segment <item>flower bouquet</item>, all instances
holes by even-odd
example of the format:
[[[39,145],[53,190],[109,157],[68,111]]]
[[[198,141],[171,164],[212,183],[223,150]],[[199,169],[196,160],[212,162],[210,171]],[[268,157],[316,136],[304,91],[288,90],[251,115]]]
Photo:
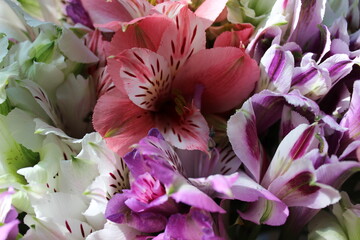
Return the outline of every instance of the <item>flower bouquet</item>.
[[[94,0],[0,0],[0,239],[108,239],[199,240],[232,239],[312,239],[356,240],[360,239],[360,110],[360,7],[357,0]]]

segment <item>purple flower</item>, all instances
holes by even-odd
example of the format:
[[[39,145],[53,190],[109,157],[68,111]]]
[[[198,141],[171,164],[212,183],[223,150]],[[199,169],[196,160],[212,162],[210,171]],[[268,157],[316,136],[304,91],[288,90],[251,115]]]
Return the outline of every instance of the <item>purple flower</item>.
[[[276,202],[278,206],[282,203],[298,212],[292,215],[295,219],[294,223],[301,229],[317,210],[339,201],[340,196],[337,189],[360,165],[357,161],[341,161],[330,152],[337,146],[338,142],[330,142],[331,138],[342,136],[346,130],[337,123],[330,117],[321,112],[316,103],[294,91],[288,94],[279,94],[268,91],[264,91],[247,100],[238,112],[231,117],[228,123],[228,136],[235,152],[243,163],[247,173],[249,174],[247,187],[255,191],[263,188],[273,195],[273,199],[265,197],[259,201],[253,201],[247,211],[239,213],[241,217],[257,223],[268,223],[263,221],[265,212],[268,214],[268,220],[274,218],[281,219],[285,222],[287,215],[271,206]],[[259,140],[260,136],[270,129],[277,121],[280,125],[280,142],[270,162],[267,160],[268,154],[266,146]]]
[[[142,139],[134,150],[126,155],[124,159],[131,173],[131,188],[115,195],[110,200],[107,207],[105,215],[110,220],[119,223],[124,223],[142,232],[158,232],[165,229],[167,220],[171,215],[181,211],[185,211],[192,206],[210,212],[225,212],[209,196],[190,183],[183,175],[184,170],[178,157],[171,146],[166,142],[158,130],[154,129],[150,131],[148,136]]]

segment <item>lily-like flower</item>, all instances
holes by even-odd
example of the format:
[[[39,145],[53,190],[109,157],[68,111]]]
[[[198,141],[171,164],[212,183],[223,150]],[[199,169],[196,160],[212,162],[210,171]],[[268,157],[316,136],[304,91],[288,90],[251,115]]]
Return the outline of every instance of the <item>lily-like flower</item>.
[[[1,81],[0,86],[1,98],[0,102],[4,100],[7,96],[11,104],[15,105],[23,110],[28,111],[33,113],[47,122],[65,131],[74,137],[82,138],[86,132],[92,131],[91,117],[91,113],[96,101],[95,88],[92,84],[90,79],[84,78],[81,74],[83,65],[87,63],[95,63],[98,59],[83,43],[74,33],[65,27],[61,28],[54,24],[41,22],[31,17],[12,1],[5,1],[18,16],[18,20],[23,22],[24,27],[26,28],[29,40],[8,45],[10,50],[2,50],[2,54],[7,54],[2,58]],[[72,98],[72,104],[68,103],[70,95],[77,97]],[[3,42],[1,49],[8,46]],[[82,88],[82,91],[71,92]],[[4,89],[7,87],[6,96]],[[4,37],[1,41],[5,41]]]
[[[136,149],[126,155],[124,159],[130,171],[132,179],[130,186],[130,190],[123,190],[122,193],[115,194],[109,201],[105,214],[108,220],[119,223],[124,223],[142,232],[157,232],[163,230],[165,227],[169,216],[178,212],[182,209],[186,210],[186,205],[195,207],[210,212],[224,212],[209,196],[187,181],[182,173],[184,172],[179,158],[172,148],[164,139],[161,135],[158,130],[154,129],[149,132],[149,136],[142,139]],[[184,205],[177,204],[182,202]]]
[[[100,98],[94,110],[94,127],[101,135],[105,137],[110,147],[121,155],[127,152],[130,145],[135,143],[153,127],[158,128],[167,140],[173,145],[181,149],[196,149],[207,151],[209,129],[205,120],[200,111],[211,113],[226,112],[239,104],[252,92],[259,75],[259,70],[255,62],[241,49],[232,47],[205,49],[204,40],[204,30],[199,19],[186,8],[182,8],[174,20],[162,17],[168,26],[161,39],[155,35],[151,50],[143,48],[134,48],[120,52],[109,61],[110,74],[115,84],[115,88]],[[217,88],[219,84],[223,86],[221,89]],[[152,26],[148,26],[148,31]]]
[[[322,113],[315,103],[295,92],[288,94],[277,94],[264,91],[251,97],[237,113],[230,118],[228,125],[228,136],[235,152],[243,163],[246,169],[255,181],[268,190],[289,207],[300,206],[304,209],[320,209],[338,201],[340,197],[338,192],[333,188],[338,188],[343,181],[337,181],[335,177],[330,179],[326,171],[340,171],[333,176],[343,175],[345,179],[359,167],[359,163],[354,161],[340,162],[327,156],[329,147],[326,139],[346,131],[332,119]],[[280,143],[270,163],[267,159],[268,155],[263,145],[256,136],[262,133],[281,118],[282,114],[282,123],[279,137],[284,137]],[[308,124],[314,121],[316,115],[321,121],[317,124]],[[260,205],[254,205],[253,208],[259,211]],[[294,111],[287,113],[289,107]]]

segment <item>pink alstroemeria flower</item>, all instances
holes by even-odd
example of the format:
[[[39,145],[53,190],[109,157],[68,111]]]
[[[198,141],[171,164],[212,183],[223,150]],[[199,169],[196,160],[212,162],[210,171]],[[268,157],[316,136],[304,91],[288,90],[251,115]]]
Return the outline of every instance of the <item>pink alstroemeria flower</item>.
[[[173,146],[182,149],[207,151],[209,129],[200,109],[205,113],[218,113],[230,110],[243,102],[253,90],[259,77],[259,69],[255,61],[250,58],[242,49],[234,47],[222,47],[210,49],[205,49],[205,30],[203,21],[184,6],[175,17],[171,18],[164,16],[150,16],[140,21],[134,28],[144,33],[141,28],[150,33],[156,31],[157,25],[146,24],[146,21],[161,21],[166,22],[167,28],[157,36],[147,39],[148,34],[142,35],[144,41],[138,41],[149,48],[131,48],[118,53],[108,60],[109,72],[115,84],[115,88],[108,92],[99,99],[94,111],[93,119],[94,127],[106,140],[110,148],[121,155],[127,152],[129,147],[140,140],[151,128],[156,127]],[[131,39],[127,36],[120,37],[122,33],[116,33],[112,43],[120,43],[117,39]],[[130,31],[130,37],[135,35]],[[114,47],[110,50],[114,54]]]

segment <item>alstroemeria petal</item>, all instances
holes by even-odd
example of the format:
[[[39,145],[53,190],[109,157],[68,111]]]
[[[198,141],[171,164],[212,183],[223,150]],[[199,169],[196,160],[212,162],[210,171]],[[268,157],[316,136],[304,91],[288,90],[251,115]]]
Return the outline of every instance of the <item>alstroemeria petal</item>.
[[[165,57],[165,58],[169,63],[173,74],[176,73],[187,60],[188,58],[200,50],[205,49],[205,29],[198,17],[186,7],[182,7],[180,11],[174,18],[174,23],[169,26],[166,30],[166,34],[164,34],[160,45],[158,51],[159,54]]]
[[[207,0],[201,4],[199,8],[195,11],[195,14],[199,17],[203,19],[203,23],[206,28],[207,28],[213,23],[223,10],[225,7],[228,0]]]
[[[32,205],[36,214],[38,218],[48,217],[52,218],[56,221],[62,221],[60,220],[70,219],[85,220],[84,215],[83,217],[82,212],[86,210],[86,205],[85,201],[81,197],[81,195],[72,194],[68,193],[60,192],[55,192],[42,196],[42,198],[33,200]],[[70,202],[72,204],[66,204]]]
[[[117,55],[114,59],[109,61],[109,65],[113,63],[120,66],[116,76],[112,76],[116,86],[120,89],[124,87],[131,101],[142,109],[151,110],[159,110],[161,102],[158,102],[169,96],[172,83],[172,78],[167,61],[160,55],[147,49],[137,48],[131,48],[133,49],[123,51],[120,55]]]
[[[324,239],[331,240],[348,240],[348,238],[346,234],[337,220],[334,216],[324,211],[322,211],[317,215],[315,216],[309,224],[309,228],[308,226],[309,232],[308,239],[311,240],[320,240]]]
[[[341,195],[342,198],[339,204],[334,205],[333,209],[332,210],[334,215],[335,215],[342,226],[346,231],[349,238],[350,239],[354,239],[358,238],[359,235],[360,237],[360,228],[359,230],[360,222],[360,204],[353,204],[350,199],[350,197],[346,192],[342,192]]]
[[[202,50],[192,56],[178,72],[174,80],[174,88],[180,89],[185,95],[193,96],[196,84],[200,84],[204,86],[204,90],[202,96],[202,110],[208,112],[223,112],[239,105],[245,100],[254,89],[256,82],[259,78],[260,71],[255,61],[248,56],[244,51],[238,48],[230,47],[224,48],[215,48]]]
[[[123,194],[115,194],[109,201],[106,207],[105,213],[105,217],[109,220],[113,222],[119,223],[123,223],[126,221],[125,216],[125,215],[128,210],[126,205],[125,204],[126,199],[127,201],[127,196]]]
[[[181,202],[194,207],[211,212],[214,212],[225,213],[224,209],[217,205],[214,200],[194,186],[189,184],[188,184],[185,180],[177,182],[174,186],[171,186],[172,191],[175,191],[169,195],[177,202]]]
[[[315,136],[318,130],[317,125],[313,125],[301,124],[293,130],[283,139],[274,155],[273,159],[262,181],[262,185],[267,187],[274,180],[286,172],[291,166],[294,160],[301,158],[303,156],[310,150],[318,145],[318,141]]]
[[[272,225],[276,226],[284,224],[289,214],[289,210],[285,203],[280,200],[274,195],[270,192],[257,183],[243,172],[240,172],[238,180],[232,185],[231,189],[233,193],[234,197],[232,198],[247,202],[250,202],[247,210],[243,212],[239,212],[240,216],[245,219],[254,222],[258,224],[264,223],[268,225]]]
[[[6,120],[9,129],[12,135],[17,142],[21,144],[25,147],[35,152],[40,152],[43,143],[44,137],[38,134],[34,134],[35,130],[35,124],[34,119],[31,115],[26,112],[19,109],[20,108],[15,108],[7,115]]]
[[[11,221],[1,226],[0,227],[0,240],[15,240],[17,237],[19,231],[18,226],[20,223],[20,221],[16,219],[16,220]]]
[[[198,109],[193,105],[185,107],[185,111],[182,115],[178,117],[180,119],[174,119],[170,117],[164,116],[161,118],[157,118],[156,121],[157,121],[155,126],[161,131],[167,141],[168,141],[174,146],[181,149],[192,150],[200,150],[206,152],[208,149],[209,132],[209,128],[205,119]]]
[[[8,189],[10,190],[1,193],[0,196],[0,221],[1,223],[5,223],[5,221],[9,212],[10,210],[11,212],[11,207],[12,197],[11,197],[15,192],[13,188]]]
[[[305,109],[312,116],[316,116],[320,115],[320,111],[318,105],[313,101],[303,96],[297,91],[293,91],[288,94],[281,94],[265,90],[260,93],[254,95],[247,101],[251,101],[253,106],[254,112],[256,115],[256,122],[257,130],[260,135],[264,133],[268,128],[281,118],[283,106],[288,104],[291,108],[296,109],[300,108]]]
[[[360,116],[360,81],[355,81],[354,86],[353,92],[349,109],[342,120],[341,121],[340,125],[349,128],[348,133],[348,137],[354,140],[356,140],[360,139],[360,120],[359,122]]]
[[[245,23],[243,24],[234,24],[232,29],[230,30],[232,31],[225,31],[221,33],[218,37],[217,36],[214,43],[214,47],[226,47],[230,46],[234,47],[243,48],[249,43],[249,40],[254,31],[254,27],[250,24]]]
[[[116,224],[111,222],[107,222],[104,226],[104,228],[89,235],[86,239],[89,240],[110,239],[116,239],[121,240],[134,239],[141,234],[140,233],[140,232],[124,224]]]
[[[260,60],[263,56],[266,51],[271,45],[276,44],[280,44],[281,37],[282,33],[282,31],[279,26],[272,26],[268,28],[267,28],[262,31],[258,31],[257,35],[256,36],[249,44],[247,48],[248,51],[250,56],[258,62],[260,62]]]
[[[260,62],[263,70],[265,74],[262,78],[258,83],[257,90],[267,89],[278,92],[282,93],[286,93],[289,91],[291,82],[288,80],[292,77],[294,69],[294,58],[290,51],[287,51],[277,44],[273,44],[265,53]]]
[[[45,92],[41,86],[40,86],[35,82],[28,80],[21,81],[26,89],[27,88],[35,100],[41,107],[51,119],[56,127],[60,129],[64,129],[63,124],[60,118],[58,110],[54,105],[53,101],[47,96],[46,91]]]
[[[301,46],[303,46],[313,37],[314,33],[318,32],[318,26],[322,21],[325,11],[325,5],[326,1],[309,1],[301,4],[300,12],[298,21],[295,21],[296,27],[294,31],[291,35],[289,40],[296,42]],[[296,2],[295,0],[291,2]]]
[[[234,174],[228,175],[215,174],[205,178],[188,178],[191,183],[202,191],[206,193],[210,196],[213,197],[229,199],[233,198],[233,194],[232,193],[231,188],[234,183],[238,179],[238,175],[239,174],[235,173]]]
[[[216,238],[215,231],[213,228],[213,223],[212,216],[207,212],[194,208],[192,208],[188,214],[175,214],[170,217],[167,224],[164,234],[164,239],[183,239],[202,240],[207,239],[216,240],[220,240],[220,238]]]
[[[316,174],[311,161],[307,159],[300,159],[293,162],[287,171],[282,175],[278,177],[270,184],[268,189],[289,206],[302,206],[317,209],[323,208],[329,205],[337,202],[340,198],[339,192],[330,186],[322,184],[316,182]]]
[[[56,93],[57,106],[59,110],[62,117],[64,127],[64,131],[69,135],[76,138],[82,138],[86,133],[94,131],[91,122],[91,115],[96,102],[96,95],[92,79],[86,79],[80,75],[75,76],[70,73],[64,83],[57,88]]]
[[[327,59],[322,63],[319,66],[328,70],[330,78],[331,78],[332,86],[334,85],[341,79],[347,75],[352,71],[352,68],[356,61],[350,60],[348,56],[344,54],[335,54]]]
[[[125,1],[127,0],[114,1],[100,0],[102,1],[94,0],[81,0],[82,3],[85,9],[89,14],[92,21],[93,21],[94,25],[110,23],[111,22],[128,22],[135,18],[144,16],[150,10],[151,6],[148,1],[135,0],[137,1]]]
[[[149,16],[140,20],[133,24],[127,26],[126,31],[120,30],[116,32],[106,50],[107,56],[116,55],[120,53],[124,50],[136,47],[142,48],[146,48],[152,51],[157,51],[159,47],[162,38],[165,31],[170,25],[174,24],[170,18],[163,16],[153,15],[155,16]]]
[[[59,37],[58,42],[59,49],[61,50],[63,54],[71,60],[76,62],[83,63],[94,63],[98,61],[99,60],[95,54],[90,51],[83,43],[81,39],[80,39],[71,31],[63,27],[62,31],[62,35]]]
[[[298,125],[303,124],[310,124],[309,120],[297,112],[292,110],[291,107],[287,106],[284,106],[283,108],[281,120],[280,133],[279,135],[282,140],[291,130],[295,129]]]
[[[214,167],[213,165],[213,169],[212,174],[218,174],[227,175],[232,174],[238,171],[240,167],[242,162],[241,161],[237,156],[230,143],[229,141],[228,143],[219,145],[216,149],[218,151],[219,157],[218,161]]]
[[[260,181],[263,156],[263,151],[262,146],[258,138],[257,130],[256,125],[256,117],[252,105],[250,101],[246,101],[241,109],[229,119],[228,124],[227,133],[231,144],[234,151],[239,158],[257,181]]]
[[[156,13],[154,14],[159,14],[165,15],[172,19],[176,17],[180,12],[181,9],[188,6],[188,4],[187,0],[173,1],[156,0],[159,2],[150,10],[149,15]]]
[[[319,67],[314,61],[310,61],[309,63],[304,66],[294,68],[294,73],[291,84],[293,89],[298,89],[303,95],[315,100],[323,96],[330,90],[331,84],[331,79],[327,70]]]
[[[4,240],[11,239],[16,239],[17,235],[19,231],[18,226],[20,222],[17,218],[18,214],[16,210],[11,206],[12,202],[12,196],[15,192],[13,188],[9,188],[9,190],[1,193],[0,196],[0,224],[1,222],[0,231],[0,239]]]
[[[172,168],[181,173],[183,173],[182,164],[178,156],[171,145],[167,142],[158,130],[159,129],[151,129],[149,132],[147,137],[141,139],[137,146],[137,150],[141,155],[146,156],[153,158],[158,158],[164,160],[170,164]],[[132,158],[134,159],[125,158],[126,162],[133,174],[139,171],[140,167],[139,168],[139,163],[142,159]]]
[[[322,183],[338,188],[353,174],[356,172],[360,171],[360,162],[352,161],[338,161],[340,162],[336,162],[322,165],[316,170],[316,174],[318,181],[318,182]]]
[[[0,63],[2,62],[4,58],[8,53],[8,49],[9,41],[7,37],[5,36],[0,36]]]
[[[37,218],[33,216],[26,215],[24,221],[26,225],[30,226],[34,226],[34,228],[30,228],[26,233],[23,239],[27,240],[32,239],[59,239],[63,240],[68,239],[82,239],[95,230],[90,225],[85,222],[74,219],[68,219],[70,218],[58,220],[52,218],[46,217]]]
[[[88,12],[91,19],[94,24],[105,24],[113,21],[117,21],[126,22],[132,20],[132,16],[131,15],[128,11],[119,1],[95,0],[81,0],[82,3],[86,11]]]
[[[113,89],[102,96],[98,101],[94,109],[93,122],[94,128],[105,138],[108,145],[111,149],[122,156],[129,151],[129,147],[139,141],[142,137],[146,136],[146,134],[154,125],[153,119],[148,112],[138,107],[134,104],[126,96],[122,96],[122,93],[116,89]]]
[[[71,0],[66,3],[65,10],[66,14],[75,24],[80,23],[90,28],[93,26],[91,25],[93,25],[88,13],[86,11],[83,6],[81,2],[81,0]]]

